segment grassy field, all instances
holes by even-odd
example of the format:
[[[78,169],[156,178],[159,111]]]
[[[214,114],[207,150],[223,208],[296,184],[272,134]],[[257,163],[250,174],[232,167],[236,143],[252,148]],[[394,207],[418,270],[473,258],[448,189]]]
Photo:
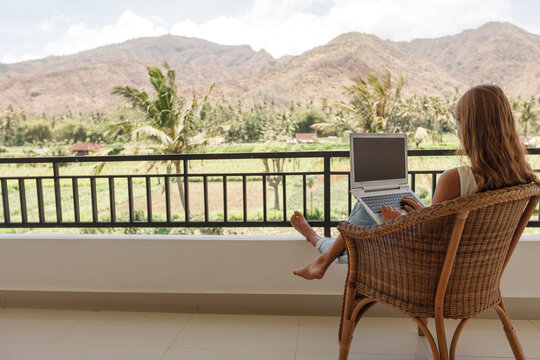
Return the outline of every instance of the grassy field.
[[[2,232],[63,232],[86,233],[106,232],[121,233],[189,233],[194,232],[236,234],[246,233],[279,234],[295,233],[291,228],[224,228],[218,229],[152,228],[106,229],[92,228],[48,229],[3,229]],[[258,159],[218,160],[190,161],[189,174],[256,173],[265,172],[263,162]],[[348,215],[348,185],[347,176],[332,176],[331,187],[332,220],[345,220]],[[309,185],[306,196],[307,214],[308,219],[323,219],[323,175],[311,175],[306,178]],[[263,220],[263,185],[261,176],[248,177],[246,197],[248,220]],[[443,170],[468,163],[467,159],[456,156],[438,157],[409,157],[409,170]],[[162,162],[150,172],[157,176],[151,179],[152,199],[153,220],[165,220],[165,198],[163,177],[158,176],[166,173],[166,164]],[[243,220],[243,202],[241,177],[228,177],[227,190],[228,219],[233,220]],[[223,220],[223,187],[222,178],[209,178],[208,189],[209,197],[208,204],[209,220]],[[294,210],[303,210],[302,176],[286,176],[287,203],[286,216],[290,217]],[[202,177],[191,177],[189,191],[191,220],[204,220],[204,206]],[[14,165],[0,165],[1,173],[10,176],[52,176],[52,167],[47,164],[36,164]],[[121,178],[115,180],[116,214],[118,221],[129,221],[128,190],[127,179]],[[147,173],[147,164],[137,164],[132,162],[106,163],[102,175],[134,175]],[[110,220],[108,179],[96,179],[98,218],[101,222]],[[304,171],[316,172],[323,171],[323,160],[318,158],[286,159],[283,171],[289,172]],[[136,220],[147,220],[145,179],[133,178],[133,190]],[[82,221],[92,221],[90,179],[79,179],[80,216]],[[61,180],[62,213],[65,221],[74,221],[73,196],[71,180]],[[43,189],[45,217],[47,221],[56,221],[56,211],[53,180],[43,180]],[[35,180],[25,180],[28,221],[39,221]],[[19,186],[17,180],[8,180],[11,221],[21,221]],[[283,188],[281,184],[278,190],[280,211],[274,208],[274,191],[267,185],[267,211],[269,220],[284,220],[284,213],[282,208]],[[70,163],[60,167],[60,175],[93,175],[95,163]],[[336,141],[292,147],[290,151],[347,150],[348,145]],[[431,175],[421,175],[416,178],[416,192],[426,204],[431,204]],[[176,179],[171,180],[171,208],[174,220],[184,220],[184,211],[180,202]],[[209,148],[206,152],[256,151],[258,144]],[[332,171],[349,171],[349,160],[345,158],[334,158],[331,164]],[[540,169],[540,156],[528,156],[529,160],[535,169]],[[527,233],[540,235],[540,229],[528,229]],[[0,205],[0,222],[4,221],[3,209]],[[448,142],[455,148],[457,143]],[[13,153],[21,149],[12,149]]]

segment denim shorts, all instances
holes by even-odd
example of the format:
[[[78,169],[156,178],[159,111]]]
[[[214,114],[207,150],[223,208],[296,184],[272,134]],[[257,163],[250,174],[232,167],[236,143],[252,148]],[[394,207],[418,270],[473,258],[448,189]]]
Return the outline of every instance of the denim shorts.
[[[347,221],[358,226],[366,227],[370,226],[377,225],[376,221],[369,216],[365,210],[360,204],[359,202],[356,202],[351,212]],[[323,238],[317,242],[316,249],[321,253],[323,253],[329,249],[333,245],[335,238]],[[337,263],[345,264],[348,263],[348,258],[346,250],[334,261]]]

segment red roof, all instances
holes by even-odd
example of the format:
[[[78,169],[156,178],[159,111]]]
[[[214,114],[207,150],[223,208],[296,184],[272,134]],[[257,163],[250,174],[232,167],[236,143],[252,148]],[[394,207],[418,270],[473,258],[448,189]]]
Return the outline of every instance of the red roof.
[[[95,151],[105,147],[101,145],[96,143],[77,143],[73,145],[67,150],[76,151]]]

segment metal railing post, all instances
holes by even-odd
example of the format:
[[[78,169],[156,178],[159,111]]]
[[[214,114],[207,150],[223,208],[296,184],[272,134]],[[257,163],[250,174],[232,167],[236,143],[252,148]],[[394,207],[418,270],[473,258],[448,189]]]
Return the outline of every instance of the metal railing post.
[[[10,216],[9,197],[8,188],[6,179],[2,179],[1,181],[2,195],[3,204],[4,222],[6,223],[10,223]]]
[[[189,222],[189,216],[190,218],[189,209],[189,189],[188,168],[188,160],[184,158],[183,165],[183,171],[184,179],[183,177],[184,187],[184,204],[185,218],[185,222]]]
[[[62,220],[62,214],[61,193],[60,189],[59,170],[59,166],[57,161],[53,162],[53,170],[55,195],[56,211],[56,222],[61,224]]]
[[[331,179],[330,172],[331,163],[331,159],[328,155],[324,157],[324,237],[330,237],[331,233],[331,202],[330,204],[331,198],[330,194],[331,188],[330,183]]]
[[[19,195],[21,211],[21,219],[22,223],[27,223],[27,212],[26,195],[25,182],[23,178],[19,179],[18,178],[19,186]]]

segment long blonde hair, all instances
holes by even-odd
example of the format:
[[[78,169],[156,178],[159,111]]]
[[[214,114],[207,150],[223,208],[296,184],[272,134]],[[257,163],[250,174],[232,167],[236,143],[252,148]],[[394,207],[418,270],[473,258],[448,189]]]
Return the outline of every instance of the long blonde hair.
[[[456,106],[455,115],[461,132],[462,150],[470,158],[471,166],[479,191],[491,190],[534,181],[539,182],[525,158],[524,148],[520,143],[509,101],[500,87],[493,85],[480,85],[469,90],[461,97]]]

